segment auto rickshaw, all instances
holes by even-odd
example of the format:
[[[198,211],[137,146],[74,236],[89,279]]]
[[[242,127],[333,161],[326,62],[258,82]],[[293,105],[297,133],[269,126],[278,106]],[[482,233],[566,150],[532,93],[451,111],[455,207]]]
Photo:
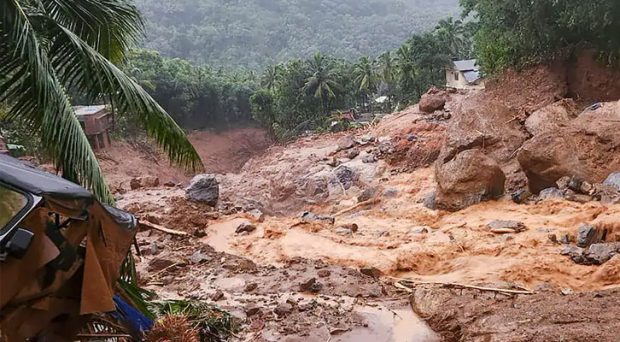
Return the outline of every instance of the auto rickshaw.
[[[73,183],[52,174],[44,172],[8,155],[0,154],[0,341],[72,341],[94,314],[115,311],[114,292],[122,265],[134,240],[137,229],[137,220],[133,215],[98,202],[89,191]]]

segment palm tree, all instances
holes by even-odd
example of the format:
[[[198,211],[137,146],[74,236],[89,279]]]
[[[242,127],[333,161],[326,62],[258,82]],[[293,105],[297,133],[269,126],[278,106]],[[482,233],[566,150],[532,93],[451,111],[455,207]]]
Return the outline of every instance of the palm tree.
[[[467,57],[467,41],[464,36],[464,28],[462,20],[455,20],[451,17],[446,19],[440,20],[435,30],[437,36],[447,47],[452,57],[461,58]]]
[[[381,77],[384,82],[390,87],[393,82],[395,78],[395,73],[394,62],[391,51],[388,51],[379,56],[379,60],[378,62],[380,66],[381,70]]]
[[[336,98],[336,94],[335,91],[340,87],[335,80],[336,74],[332,64],[328,59],[319,52],[318,51],[308,63],[308,70],[311,76],[307,78],[306,82],[303,88],[307,93],[314,94],[314,98],[320,99],[324,114],[328,114],[329,105],[329,101]]]
[[[114,64],[122,61],[127,50],[141,33],[143,27],[139,13],[135,7],[124,0],[1,0],[0,5],[0,84],[0,100],[8,105],[8,114],[11,119],[27,122],[40,137],[54,162],[65,178],[75,181],[91,189],[98,198],[105,202],[113,202],[113,198],[105,183],[99,164],[75,115],[70,100],[69,91],[75,92],[92,101],[104,102],[111,105],[117,115],[136,114],[144,124],[148,134],[166,151],[171,161],[191,169],[201,169],[203,164],[182,130],[160,106],[137,84]]]
[[[413,49],[409,43],[405,43],[398,49],[396,53],[396,57],[398,80],[400,84],[401,91],[405,93],[409,93],[415,88],[416,84],[416,71],[417,67],[414,60],[413,55]]]
[[[280,65],[269,65],[265,70],[261,78],[261,85],[265,88],[272,92],[274,92],[276,88],[280,73]]]
[[[368,57],[361,57],[358,63],[354,65],[353,72],[354,77],[354,81],[358,88],[359,93],[361,94],[364,108],[367,105],[370,95],[376,91],[377,87],[378,78],[373,64]]]

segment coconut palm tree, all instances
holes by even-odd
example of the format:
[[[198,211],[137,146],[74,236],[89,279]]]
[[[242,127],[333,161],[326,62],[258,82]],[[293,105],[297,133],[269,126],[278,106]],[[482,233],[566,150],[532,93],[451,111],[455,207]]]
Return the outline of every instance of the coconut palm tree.
[[[468,42],[464,35],[465,30],[462,20],[455,20],[451,17],[449,18],[440,20],[435,29],[435,33],[441,42],[443,42],[448,48],[452,58],[466,58]]]
[[[93,101],[108,103],[117,115],[136,114],[150,135],[167,153],[171,161],[191,169],[200,169],[202,165],[199,157],[182,130],[160,106],[137,84],[114,64],[122,61],[127,50],[141,33],[143,27],[138,10],[126,0],[0,0],[0,100],[7,105],[9,117],[14,120],[22,120],[33,127],[33,133],[39,135],[47,151],[65,178],[78,182],[91,189],[98,198],[106,202],[112,202],[113,198],[105,183],[100,167],[84,133],[74,113],[70,99],[70,91]]]
[[[320,99],[324,114],[328,114],[329,106],[329,101],[336,98],[336,92],[340,86],[335,80],[336,76],[336,72],[331,62],[318,51],[308,63],[308,71],[311,76],[307,78],[306,82],[303,88],[307,93],[314,94],[314,98]]]
[[[366,107],[368,103],[370,95],[377,90],[378,77],[375,70],[375,66],[373,62],[367,57],[361,57],[358,63],[354,65],[353,69],[354,81],[362,98],[363,106]]]
[[[278,79],[280,74],[280,65],[269,65],[265,70],[261,78],[261,85],[265,88],[272,92],[274,92],[277,86]]]

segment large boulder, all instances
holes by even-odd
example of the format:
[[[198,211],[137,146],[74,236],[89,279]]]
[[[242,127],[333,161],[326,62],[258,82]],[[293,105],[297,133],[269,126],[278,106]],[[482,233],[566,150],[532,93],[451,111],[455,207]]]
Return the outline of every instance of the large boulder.
[[[202,174],[194,177],[191,182],[188,188],[186,188],[186,198],[192,201],[199,202],[203,202],[211,206],[216,206],[219,198],[219,184],[217,180],[215,175],[211,174]]]
[[[436,110],[440,110],[444,108],[446,101],[445,97],[440,94],[431,94],[427,93],[422,96],[418,104],[420,111],[427,113],[432,113],[436,111]]]
[[[527,138],[527,134],[521,129],[522,127],[517,119],[519,113],[496,101],[487,99],[481,93],[470,97],[464,101],[452,111],[452,118],[446,132],[446,141],[439,158],[443,162],[447,162],[463,151],[476,148],[481,150],[492,158],[502,163],[511,160]]]
[[[554,131],[566,125],[570,121],[578,115],[576,103],[571,99],[564,99],[542,108],[536,111],[526,119],[525,126],[528,132],[533,135],[537,135],[549,131]]]
[[[531,192],[537,193],[544,189],[555,186],[558,179],[567,176],[575,176],[592,184],[602,182],[611,173],[620,169],[620,137],[617,133],[620,129],[620,102],[602,104],[586,111],[563,127],[536,135],[523,145],[517,156],[518,160],[528,179],[528,185]]]
[[[437,208],[453,211],[461,210],[471,205],[479,203],[482,201],[494,199],[501,197],[504,193],[504,189],[506,177],[497,162],[493,159],[487,156],[480,149],[472,149],[460,153],[453,159],[445,163],[440,162],[436,164],[435,174],[438,185],[435,201]]]

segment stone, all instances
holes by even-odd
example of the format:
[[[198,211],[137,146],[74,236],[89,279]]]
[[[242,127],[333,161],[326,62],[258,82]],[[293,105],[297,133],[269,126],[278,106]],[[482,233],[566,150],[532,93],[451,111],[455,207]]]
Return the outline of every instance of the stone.
[[[145,176],[140,178],[140,182],[143,187],[155,187],[159,186],[160,182],[159,178],[154,176]]]
[[[398,189],[390,188],[388,188],[383,191],[382,196],[388,198],[392,198],[397,197],[399,193]]]
[[[339,184],[343,186],[346,191],[351,188],[356,180],[356,175],[354,171],[350,168],[344,165],[340,165],[333,171],[336,177]]]
[[[603,182],[603,185],[613,186],[614,187],[618,190],[620,191],[620,172],[613,172],[615,173],[611,173]]]
[[[414,234],[428,234],[429,232],[428,228],[424,227],[418,227],[413,229],[410,231]]]
[[[414,134],[408,134],[407,136],[407,140],[410,142],[412,142],[418,140],[418,136]]]
[[[577,117],[577,104],[571,99],[564,99],[542,108],[536,111],[529,116],[525,122],[525,127],[530,134],[535,135],[550,131],[554,131],[566,125],[571,120]]]
[[[517,233],[525,231],[526,229],[525,225],[521,222],[512,220],[493,220],[487,224],[487,228],[493,233],[502,234]]]
[[[528,190],[524,189],[520,189],[512,193],[511,196],[512,201],[517,204],[522,204],[526,202],[531,196],[532,195]]]
[[[321,270],[317,271],[317,275],[322,278],[328,277],[332,274],[331,273],[329,270],[325,269],[319,269]]]
[[[343,236],[349,236],[353,234],[352,230],[344,227],[339,227],[334,230],[334,232],[337,234]]]
[[[567,245],[574,241],[574,237],[572,235],[568,234],[564,234],[561,238],[560,241],[562,244]]]
[[[446,99],[442,95],[436,94],[427,94],[423,94],[418,104],[420,111],[427,113],[432,113],[436,111],[444,108],[446,103]]]
[[[176,183],[172,181],[168,181],[163,184],[166,187],[175,187],[176,185]]]
[[[274,312],[277,316],[281,317],[284,317],[288,315],[293,311],[293,307],[291,304],[287,303],[281,303],[283,304],[279,304],[274,310]]]
[[[616,103],[605,103],[599,108],[585,112],[558,129],[541,133],[524,143],[517,155],[518,161],[528,180],[528,185],[532,193],[537,193],[546,188],[555,186],[556,181],[565,176],[576,177],[591,184],[601,183],[612,173],[620,170],[620,159],[617,155],[617,146],[620,146],[620,135],[616,134],[620,129],[620,109]]]
[[[193,231],[193,236],[197,237],[198,238],[202,238],[207,236],[207,233],[205,229],[201,228],[198,228]]]
[[[301,214],[301,217],[302,221],[310,223],[313,222],[321,222],[328,223],[333,225],[335,222],[335,218],[330,216],[318,215],[311,212],[305,212]]]
[[[248,212],[253,218],[255,220],[260,223],[264,222],[265,218],[265,216],[263,212],[257,209],[253,209]]]
[[[339,151],[350,149],[354,147],[357,144],[353,136],[349,136],[341,139],[337,142],[338,150]]]
[[[436,200],[436,191],[432,191],[432,192],[426,194],[423,199],[423,205],[428,209],[435,210],[437,209]]]
[[[236,228],[235,232],[238,234],[243,233],[245,232],[250,233],[256,230],[257,229],[255,225],[254,225],[249,222],[243,222]]]
[[[253,316],[260,314],[262,310],[262,308],[258,306],[252,305],[245,309],[246,316],[250,317]]]
[[[210,261],[211,259],[210,257],[204,254],[199,251],[197,251],[190,256],[189,260],[194,264],[201,264]]]
[[[375,155],[373,154],[367,154],[362,157],[362,162],[368,164],[377,162],[377,159]]]
[[[360,154],[360,150],[358,149],[351,149],[347,152],[346,157],[350,159],[352,159],[351,160],[356,158]]]
[[[300,285],[300,291],[305,292],[316,293],[320,292],[323,286],[321,283],[317,282],[316,278],[311,278],[306,281],[305,281],[301,284]]]
[[[138,189],[142,187],[142,185],[139,179],[137,178],[132,178],[130,181],[130,187],[133,191],[134,190]]]
[[[210,298],[212,301],[216,301],[216,302],[221,300],[224,299],[224,293],[220,290],[218,290],[210,296]]]
[[[203,202],[211,206],[216,206],[219,199],[219,184],[217,180],[215,175],[211,174],[202,174],[196,176],[192,179],[188,188],[186,188],[186,198],[191,201],[199,202]]]
[[[604,237],[604,231],[600,231],[596,229],[593,225],[587,224],[583,224],[578,228],[577,238],[576,242],[577,246],[584,248],[594,243],[600,242]]]
[[[352,223],[348,224],[344,224],[339,227],[344,228],[350,230],[352,232],[357,232],[359,230],[359,226],[355,223]]]
[[[361,203],[369,200],[373,198],[377,195],[378,191],[378,189],[374,187],[373,187],[365,189],[357,198],[357,201]]]
[[[612,257],[620,252],[620,243],[596,243],[589,246],[583,255],[587,262],[596,265],[600,265],[606,262],[612,258]]]
[[[549,234],[548,237],[549,241],[555,244],[559,244],[558,238],[557,238],[556,234]]]
[[[539,197],[541,200],[554,199],[560,199],[564,197],[564,195],[563,191],[555,187],[551,187],[545,189],[540,192]]]
[[[360,273],[373,278],[379,278],[384,274],[380,270],[374,267],[366,267],[360,269]]]
[[[167,258],[159,257],[153,259],[149,261],[148,268],[149,272],[157,272],[171,267],[174,265],[182,266],[186,266],[186,263],[182,260]]]
[[[251,292],[257,289],[258,288],[258,284],[256,283],[250,283],[246,285],[244,289],[244,292]]]
[[[437,208],[452,211],[457,211],[480,202],[499,198],[504,194],[506,177],[498,163],[478,149],[464,151],[460,153],[453,159],[446,163],[439,161],[436,165],[435,171],[436,179],[438,184],[436,196],[436,201]]]

